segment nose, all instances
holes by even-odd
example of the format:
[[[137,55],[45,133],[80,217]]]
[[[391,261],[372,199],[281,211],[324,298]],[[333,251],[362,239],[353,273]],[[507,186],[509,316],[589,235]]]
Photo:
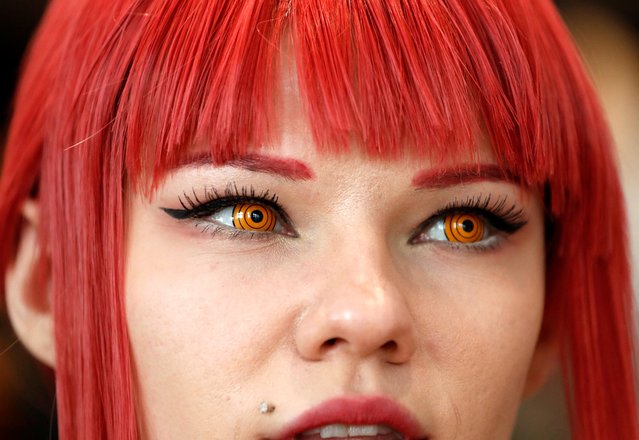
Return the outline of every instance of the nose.
[[[399,364],[407,362],[416,350],[414,321],[407,300],[407,292],[403,288],[400,274],[394,269],[387,250],[369,247],[365,251],[360,247],[350,255],[348,249],[338,257],[332,256],[332,264],[324,266],[322,275],[314,277],[313,285],[305,286],[313,290],[313,302],[307,309],[299,322],[295,337],[298,351],[303,358],[316,361],[336,356],[363,358],[376,357],[385,362]]]

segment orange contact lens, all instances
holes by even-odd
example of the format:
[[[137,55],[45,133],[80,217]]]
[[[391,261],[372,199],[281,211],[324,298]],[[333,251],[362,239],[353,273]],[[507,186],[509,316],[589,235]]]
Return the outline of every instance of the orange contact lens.
[[[259,204],[255,204],[251,203],[245,204],[240,203],[235,206],[233,210],[233,224],[237,229],[251,231],[265,231],[263,232],[273,231],[276,225],[277,221],[275,213],[269,208]]]
[[[445,235],[450,242],[465,243],[475,243],[481,241],[484,235],[484,226],[482,220],[479,216],[471,214],[452,214],[445,217],[444,225]]]

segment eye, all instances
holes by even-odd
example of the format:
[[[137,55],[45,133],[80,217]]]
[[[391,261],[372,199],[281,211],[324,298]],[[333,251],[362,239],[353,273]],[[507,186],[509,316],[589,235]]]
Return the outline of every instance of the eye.
[[[219,223],[242,231],[259,232],[268,232],[281,230],[281,226],[278,222],[277,214],[269,207],[256,203],[237,203],[237,204],[223,208],[212,215],[212,219]]]
[[[234,185],[229,185],[223,194],[212,188],[205,190],[205,200],[200,200],[194,191],[192,197],[185,193],[178,199],[183,209],[161,208],[168,215],[178,220],[195,222],[196,226],[204,232],[230,234],[230,238],[256,238],[267,239],[275,234],[298,237],[288,216],[277,200],[277,196],[266,191],[258,194],[253,188],[238,187]]]
[[[419,226],[409,240],[409,244],[437,243],[448,244],[455,247],[478,250],[494,248],[504,242],[507,237],[514,234],[527,224],[526,216],[523,208],[516,203],[510,203],[506,197],[493,198],[490,194],[485,196],[481,194],[475,197],[469,197],[464,200],[456,200],[434,214]]]

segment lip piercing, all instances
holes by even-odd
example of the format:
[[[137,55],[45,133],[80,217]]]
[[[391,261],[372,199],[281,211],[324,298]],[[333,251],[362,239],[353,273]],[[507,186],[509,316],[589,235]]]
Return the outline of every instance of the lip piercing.
[[[275,409],[276,407],[272,403],[264,401],[265,402],[261,402],[259,406],[259,410],[261,414],[265,414],[272,413]]]

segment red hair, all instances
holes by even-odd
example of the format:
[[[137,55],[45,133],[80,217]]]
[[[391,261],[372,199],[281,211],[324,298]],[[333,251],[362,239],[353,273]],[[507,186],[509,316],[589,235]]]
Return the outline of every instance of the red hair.
[[[575,439],[639,438],[633,356],[633,315],[624,209],[608,131],[595,95],[567,32],[549,0],[468,0],[384,2],[376,1],[269,0],[242,2],[227,0],[53,0],[30,50],[17,95],[0,185],[0,274],[5,272],[15,253],[21,219],[20,208],[27,197],[37,197],[41,206],[40,242],[50,264],[56,344],[56,377],[60,436],[64,439],[137,438],[131,367],[123,297],[125,193],[130,187],[148,193],[194,142],[207,142],[216,163],[244,153],[251,147],[276,142],[279,48],[282,37],[292,40],[301,98],[318,148],[339,151],[354,141],[372,156],[395,157],[407,151],[435,159],[475,151],[479,136],[488,136],[499,162],[526,185],[546,187],[549,214],[546,328],[559,340]]]

